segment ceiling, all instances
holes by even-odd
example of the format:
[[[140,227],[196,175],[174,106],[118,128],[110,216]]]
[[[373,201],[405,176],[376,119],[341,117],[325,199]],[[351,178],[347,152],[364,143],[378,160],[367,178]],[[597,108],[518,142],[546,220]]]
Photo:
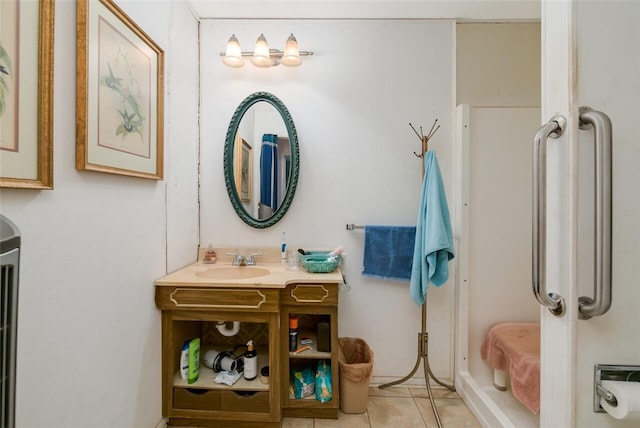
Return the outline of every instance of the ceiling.
[[[197,17],[201,19],[365,19],[435,19],[454,18],[464,21],[528,21],[540,19],[540,0],[261,0],[187,0]]]

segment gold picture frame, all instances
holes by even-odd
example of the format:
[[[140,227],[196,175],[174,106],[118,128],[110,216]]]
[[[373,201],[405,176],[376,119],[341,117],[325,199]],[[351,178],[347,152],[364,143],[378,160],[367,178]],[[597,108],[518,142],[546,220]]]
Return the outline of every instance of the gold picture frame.
[[[94,171],[159,180],[163,180],[164,51],[116,5],[110,0],[77,0],[77,82],[76,169]]]
[[[238,135],[235,146],[236,152],[234,156],[235,163],[234,168],[235,180],[237,193],[242,202],[250,202],[252,197],[252,183],[253,177],[252,173],[253,169],[253,155],[251,145]]]
[[[53,80],[54,18],[55,0],[20,0],[18,1],[0,1],[0,187],[31,189],[53,189]]]

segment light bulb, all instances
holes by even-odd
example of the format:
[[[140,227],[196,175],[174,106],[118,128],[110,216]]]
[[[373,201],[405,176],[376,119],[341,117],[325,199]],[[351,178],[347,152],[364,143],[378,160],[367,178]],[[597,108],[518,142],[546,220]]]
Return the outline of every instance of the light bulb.
[[[297,41],[292,33],[287,39],[283,55],[281,61],[282,64],[286,66],[299,66],[301,63]]]
[[[226,52],[223,58],[223,62],[227,65],[233,67],[241,67],[244,65],[244,61],[242,57],[242,54],[238,39],[237,39],[233,33],[227,44]]]
[[[274,64],[270,56],[269,46],[267,40],[262,33],[258,38],[255,45],[254,52],[253,56],[251,60],[253,64],[259,67],[269,67]]]

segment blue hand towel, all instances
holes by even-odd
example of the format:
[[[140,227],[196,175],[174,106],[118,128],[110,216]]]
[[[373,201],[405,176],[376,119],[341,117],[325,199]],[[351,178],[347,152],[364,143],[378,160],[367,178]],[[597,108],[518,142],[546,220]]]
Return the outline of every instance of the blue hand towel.
[[[370,226],[365,226],[364,248],[363,275],[384,279],[406,281],[410,280],[415,240],[416,227],[412,226]]]
[[[448,263],[454,256],[454,251],[449,212],[441,174],[436,156],[432,151],[428,151],[424,158],[425,172],[419,209],[417,220],[415,245],[410,285],[410,295],[418,305],[424,304],[428,287],[431,282],[438,287],[448,280]]]
[[[271,208],[275,212],[278,208],[278,160],[277,135],[273,134],[264,134],[262,138],[262,143],[260,163],[260,203]]]

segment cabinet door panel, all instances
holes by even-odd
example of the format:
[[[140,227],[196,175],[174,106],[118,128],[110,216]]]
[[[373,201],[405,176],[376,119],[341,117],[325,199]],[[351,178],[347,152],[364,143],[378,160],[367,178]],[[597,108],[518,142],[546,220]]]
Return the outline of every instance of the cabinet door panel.
[[[203,390],[192,390],[184,388],[174,388],[173,399],[174,397],[173,407],[177,409],[204,410],[209,410],[216,411],[221,409],[221,391]]]
[[[169,310],[181,309],[186,310],[227,310],[273,312],[278,312],[278,290],[252,289],[240,288],[236,289],[228,288],[170,287],[156,287],[156,304],[160,309]]]
[[[238,392],[230,391],[222,391],[221,398],[221,406],[223,411],[251,412],[264,413],[269,412],[269,392],[258,392],[246,395]]]
[[[296,284],[298,285],[289,286],[282,294],[282,304],[306,304],[337,305],[338,301],[338,293],[336,284]]]

